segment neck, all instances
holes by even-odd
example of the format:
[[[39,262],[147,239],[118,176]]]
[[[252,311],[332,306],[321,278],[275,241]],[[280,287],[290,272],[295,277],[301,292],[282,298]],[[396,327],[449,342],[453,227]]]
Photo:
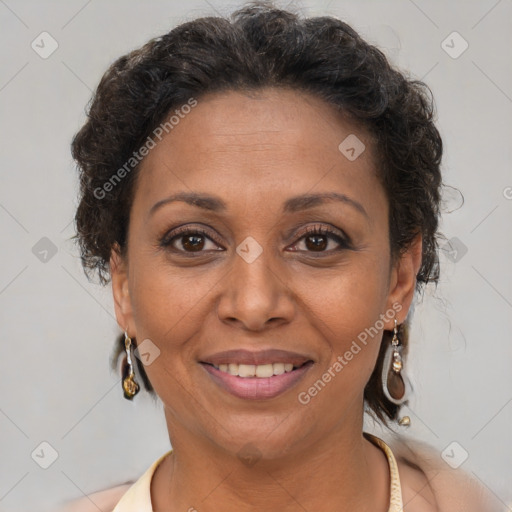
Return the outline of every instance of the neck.
[[[301,442],[301,447],[278,458],[253,460],[244,462],[203,438],[198,438],[185,429],[178,429],[174,423],[170,438],[175,440],[172,454],[164,459],[154,474],[151,486],[151,496],[154,510],[179,510],[209,512],[221,510],[227,512],[243,510],[277,510],[285,512],[300,510],[321,510],[327,512],[356,510],[387,511],[389,506],[389,467],[384,453],[362,436],[362,422],[353,428],[346,424],[338,426],[336,430],[314,443]]]
[[[179,510],[209,512],[221,510],[227,512],[243,510],[279,510],[284,512],[302,510],[321,510],[327,512],[356,510],[387,512],[389,505],[389,467],[384,453],[362,436],[362,422],[352,428],[348,425],[339,425],[336,430],[314,443],[302,442],[300,448],[292,450],[277,459],[253,459],[245,462],[212,444],[209,440],[191,435],[190,431],[170,425],[171,438],[181,442],[174,441],[172,455],[164,459],[155,472],[151,487],[152,502],[155,510]]]

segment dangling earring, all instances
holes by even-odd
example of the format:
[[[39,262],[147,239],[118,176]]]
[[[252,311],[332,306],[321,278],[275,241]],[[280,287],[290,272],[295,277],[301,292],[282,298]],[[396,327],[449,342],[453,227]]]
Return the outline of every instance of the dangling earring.
[[[393,403],[397,405],[404,404],[406,397],[406,385],[401,372],[403,368],[402,351],[402,346],[398,337],[398,327],[396,317],[394,321],[393,337],[389,346],[386,350],[383,366],[382,377],[382,385],[385,396]]]
[[[135,374],[134,374],[132,361],[131,356],[131,339],[125,331],[125,345],[126,355],[125,360],[123,363],[123,380],[122,385],[124,392],[124,397],[127,399],[132,400],[133,398],[138,392],[140,388],[138,384],[134,378]]]

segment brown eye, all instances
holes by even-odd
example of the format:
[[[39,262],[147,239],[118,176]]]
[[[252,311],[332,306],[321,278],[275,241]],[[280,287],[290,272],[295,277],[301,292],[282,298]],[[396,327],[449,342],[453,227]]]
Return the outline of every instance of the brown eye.
[[[324,226],[315,226],[312,228],[308,228],[303,236],[299,240],[299,242],[304,241],[305,249],[297,249],[299,243],[294,245],[295,250],[303,250],[307,252],[313,252],[320,253],[324,252],[329,253],[351,247],[349,240],[331,229]]]
[[[164,248],[183,253],[199,253],[214,250],[223,250],[205,231],[199,228],[194,228],[187,227],[175,230],[164,236],[160,242],[160,246]]]
[[[328,238],[324,235],[310,235],[305,237],[306,243],[306,247],[311,250],[315,251],[319,250],[324,251],[328,244]]]
[[[186,250],[193,251],[200,251],[204,247],[205,243],[203,236],[191,235],[187,235],[182,237],[181,235],[182,245]]]

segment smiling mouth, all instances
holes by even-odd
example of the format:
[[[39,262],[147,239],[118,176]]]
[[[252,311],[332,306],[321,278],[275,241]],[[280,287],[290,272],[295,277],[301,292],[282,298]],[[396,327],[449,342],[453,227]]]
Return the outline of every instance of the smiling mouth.
[[[263,400],[277,397],[298,384],[313,366],[314,360],[298,357],[294,363],[288,362],[280,362],[260,364],[253,364],[212,361],[208,362],[202,361],[200,363],[215,384],[225,391],[239,398],[253,400]]]
[[[297,365],[290,363],[271,363],[259,365],[243,364],[232,363],[228,364],[221,364],[217,365],[210,363],[202,363],[212,366],[221,372],[230,375],[245,378],[268,378],[292,372],[313,361],[309,360],[301,364]]]

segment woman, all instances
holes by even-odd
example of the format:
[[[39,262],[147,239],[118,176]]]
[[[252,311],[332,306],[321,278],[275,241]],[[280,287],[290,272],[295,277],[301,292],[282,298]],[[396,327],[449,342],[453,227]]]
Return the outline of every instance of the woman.
[[[227,19],[205,18],[185,23],[116,61],[101,79],[90,108],[88,120],[73,141],[73,155],[80,169],[81,197],[75,220],[85,270],[97,271],[103,284],[111,280],[117,321],[124,334],[119,338],[113,362],[125,351],[122,368],[123,396],[133,400],[141,386],[162,400],[172,449],[157,460],[136,482],[110,489],[68,506],[65,510],[162,511],[262,511],[493,511],[491,499],[472,478],[444,463],[432,448],[398,438],[388,443],[362,429],[365,410],[384,425],[399,418],[400,407],[407,399],[406,361],[408,316],[416,291],[438,279],[437,232],[442,182],[440,171],[442,142],[433,120],[433,102],[424,83],[409,80],[344,22],[329,17],[304,19],[266,3],[252,3]]]

